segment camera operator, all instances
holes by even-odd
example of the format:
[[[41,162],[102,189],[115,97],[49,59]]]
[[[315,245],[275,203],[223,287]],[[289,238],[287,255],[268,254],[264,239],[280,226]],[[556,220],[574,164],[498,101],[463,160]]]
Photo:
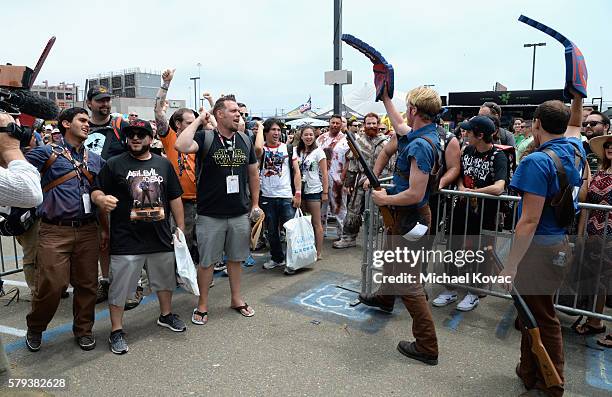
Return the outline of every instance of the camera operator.
[[[39,172],[26,161],[20,149],[20,142],[18,135],[21,128],[15,124],[15,120],[7,113],[0,112],[0,206],[15,206],[27,208],[39,205],[43,199]],[[0,337],[0,384],[4,383],[9,374],[9,366]]]

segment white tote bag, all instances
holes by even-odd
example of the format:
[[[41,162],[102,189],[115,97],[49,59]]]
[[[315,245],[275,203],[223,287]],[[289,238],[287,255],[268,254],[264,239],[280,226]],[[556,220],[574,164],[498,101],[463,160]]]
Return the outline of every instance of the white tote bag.
[[[283,225],[286,230],[287,254],[286,267],[295,270],[300,269],[315,263],[317,259],[317,255],[314,232],[311,222],[311,215],[304,216],[300,208],[298,208],[293,219],[289,220]]]
[[[176,267],[177,283],[188,292],[198,296],[200,295],[197,280],[197,272],[190,254],[183,232],[177,228],[177,233],[173,234],[174,249],[176,261]]]

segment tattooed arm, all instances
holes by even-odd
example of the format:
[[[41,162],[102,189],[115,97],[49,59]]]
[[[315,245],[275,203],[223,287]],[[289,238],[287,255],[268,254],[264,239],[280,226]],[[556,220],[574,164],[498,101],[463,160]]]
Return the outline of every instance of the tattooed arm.
[[[167,135],[169,131],[169,127],[165,112],[166,112],[167,106],[166,98],[168,89],[174,75],[175,69],[166,69],[162,75],[162,84],[157,94],[156,99],[154,111],[155,115],[155,119],[157,127],[157,132],[160,137],[163,137]]]

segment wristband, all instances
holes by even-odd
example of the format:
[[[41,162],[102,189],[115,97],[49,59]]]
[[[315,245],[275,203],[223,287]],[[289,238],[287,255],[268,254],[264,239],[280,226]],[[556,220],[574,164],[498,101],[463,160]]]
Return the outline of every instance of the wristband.
[[[322,194],[328,194],[328,192],[322,192]]]
[[[301,196],[301,192],[297,192],[296,191],[295,196],[299,196],[297,197]]]
[[[160,89],[167,91],[168,91],[168,88],[163,86],[160,86]]]

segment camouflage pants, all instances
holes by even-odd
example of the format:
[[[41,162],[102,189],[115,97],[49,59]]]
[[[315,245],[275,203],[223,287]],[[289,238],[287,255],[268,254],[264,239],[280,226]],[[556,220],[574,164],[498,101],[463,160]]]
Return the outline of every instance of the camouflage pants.
[[[365,192],[361,186],[357,186],[349,196],[347,207],[347,214],[343,226],[343,238],[348,239],[355,239],[359,232],[362,222],[362,216],[365,209]]]

